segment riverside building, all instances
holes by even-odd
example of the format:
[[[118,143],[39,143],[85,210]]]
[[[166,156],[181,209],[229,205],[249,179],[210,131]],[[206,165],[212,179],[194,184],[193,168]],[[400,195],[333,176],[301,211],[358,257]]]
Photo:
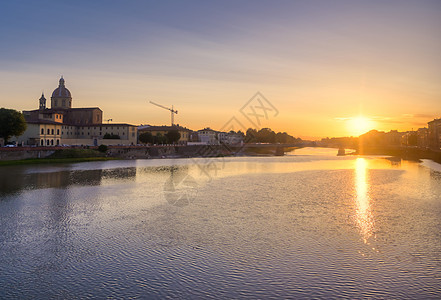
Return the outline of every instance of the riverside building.
[[[51,98],[51,108],[46,107],[46,99],[43,93],[39,100],[39,108],[35,110],[22,111],[28,126],[25,133],[17,138],[17,142],[24,145],[46,146],[69,145],[87,145],[94,146],[102,144],[109,145],[121,144],[126,145],[136,144],[137,140],[137,126],[123,123],[117,124],[103,124],[103,112],[99,107],[73,108],[71,92],[66,88],[64,79],[62,76],[59,81],[59,85],[53,92]]]

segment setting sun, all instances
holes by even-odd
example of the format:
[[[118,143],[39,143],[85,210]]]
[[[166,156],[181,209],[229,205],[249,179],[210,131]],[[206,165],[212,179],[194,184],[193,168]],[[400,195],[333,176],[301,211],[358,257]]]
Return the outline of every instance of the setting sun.
[[[358,136],[365,133],[374,128],[374,122],[372,121],[368,118],[361,116],[357,116],[359,117],[354,117],[349,119],[347,122],[347,128],[349,133],[354,136]]]

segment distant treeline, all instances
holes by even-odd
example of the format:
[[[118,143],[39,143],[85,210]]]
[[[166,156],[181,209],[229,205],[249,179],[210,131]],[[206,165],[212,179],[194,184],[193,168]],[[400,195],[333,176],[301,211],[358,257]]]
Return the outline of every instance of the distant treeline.
[[[410,146],[418,146],[418,137],[417,132],[398,132],[397,130],[393,130],[386,132],[376,130],[372,130],[368,132],[357,137],[348,137],[326,138],[323,139],[317,144],[321,146],[332,147],[340,147],[356,149],[363,147],[363,148],[370,147],[383,147]]]
[[[296,138],[292,136],[285,132],[275,132],[269,128],[263,128],[257,131],[256,129],[249,128],[246,132],[245,137],[245,142],[250,143],[254,143],[252,142],[259,143],[298,143],[303,140],[300,138]],[[237,133],[241,133],[240,131]]]

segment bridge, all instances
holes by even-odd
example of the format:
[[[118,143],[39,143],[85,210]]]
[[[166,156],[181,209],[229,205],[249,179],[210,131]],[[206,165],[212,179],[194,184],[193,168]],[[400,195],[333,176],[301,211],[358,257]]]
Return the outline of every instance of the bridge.
[[[302,148],[308,146],[304,143],[245,143],[245,144],[238,146],[226,146],[233,149],[234,150],[241,150],[239,151],[248,150],[260,150],[258,149],[266,150],[270,150],[268,151],[274,150],[274,155],[279,156],[283,156],[286,148]]]

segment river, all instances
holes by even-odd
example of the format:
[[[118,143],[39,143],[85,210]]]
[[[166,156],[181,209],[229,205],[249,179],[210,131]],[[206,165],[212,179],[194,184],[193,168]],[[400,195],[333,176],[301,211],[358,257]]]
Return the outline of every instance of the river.
[[[67,164],[2,167],[0,173],[0,299],[153,298],[278,298],[387,298],[401,299],[412,298],[441,298],[441,166],[426,160],[421,163],[378,157],[336,157],[336,149],[298,149],[283,157],[240,157],[114,161]]]

